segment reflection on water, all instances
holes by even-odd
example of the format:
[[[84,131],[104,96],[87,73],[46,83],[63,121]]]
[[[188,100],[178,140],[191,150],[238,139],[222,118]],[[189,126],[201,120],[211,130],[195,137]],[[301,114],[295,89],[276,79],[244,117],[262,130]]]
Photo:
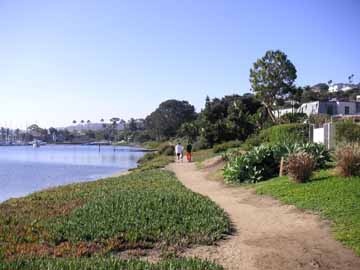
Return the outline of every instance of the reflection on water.
[[[98,151],[98,146],[68,145],[49,145],[34,149],[30,146],[22,146],[0,147],[0,202],[11,197],[18,197],[44,188],[81,181],[92,180],[111,175],[117,172],[125,171],[136,166],[138,159],[143,156],[142,152],[131,151],[134,148],[124,147],[116,147],[114,152],[114,147],[110,146],[101,146],[101,152]]]

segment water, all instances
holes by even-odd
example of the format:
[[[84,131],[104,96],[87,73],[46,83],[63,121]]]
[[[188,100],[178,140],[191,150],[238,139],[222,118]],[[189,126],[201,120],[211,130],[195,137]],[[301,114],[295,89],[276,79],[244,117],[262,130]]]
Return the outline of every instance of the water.
[[[144,153],[130,147],[116,147],[114,152],[114,147],[110,146],[101,146],[101,151],[98,150],[98,146],[72,145],[46,145],[39,148],[34,148],[31,146],[0,146],[0,202],[13,197],[19,197],[42,189],[71,183],[98,179],[107,176],[136,167],[138,159],[142,157]]]

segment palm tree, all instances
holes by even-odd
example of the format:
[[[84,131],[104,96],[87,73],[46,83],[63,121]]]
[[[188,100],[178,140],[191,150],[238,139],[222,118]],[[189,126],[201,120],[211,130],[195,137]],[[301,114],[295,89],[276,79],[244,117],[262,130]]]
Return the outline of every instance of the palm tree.
[[[99,121],[102,123],[102,127],[105,129],[106,128],[106,124],[104,123],[104,119],[103,118]]]
[[[112,131],[114,139],[115,139],[115,135],[116,131],[117,122],[120,121],[120,118],[114,117],[110,119],[110,122],[112,122]]]

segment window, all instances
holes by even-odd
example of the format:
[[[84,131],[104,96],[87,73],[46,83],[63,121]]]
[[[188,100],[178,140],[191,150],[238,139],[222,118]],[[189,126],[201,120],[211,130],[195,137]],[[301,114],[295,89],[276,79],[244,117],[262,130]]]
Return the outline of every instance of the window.
[[[349,106],[345,106],[345,115],[349,115],[350,114],[350,110]]]
[[[327,108],[327,114],[329,115],[333,115],[333,108],[330,104],[329,106],[327,106],[326,110]]]

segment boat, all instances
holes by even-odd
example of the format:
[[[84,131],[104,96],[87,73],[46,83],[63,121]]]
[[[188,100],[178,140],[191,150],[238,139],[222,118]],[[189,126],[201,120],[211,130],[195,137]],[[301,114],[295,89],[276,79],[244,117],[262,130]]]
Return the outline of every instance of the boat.
[[[32,148],[37,148],[41,146],[42,145],[46,145],[46,142],[44,142],[40,140],[35,140],[29,143],[30,144],[34,147]]]

